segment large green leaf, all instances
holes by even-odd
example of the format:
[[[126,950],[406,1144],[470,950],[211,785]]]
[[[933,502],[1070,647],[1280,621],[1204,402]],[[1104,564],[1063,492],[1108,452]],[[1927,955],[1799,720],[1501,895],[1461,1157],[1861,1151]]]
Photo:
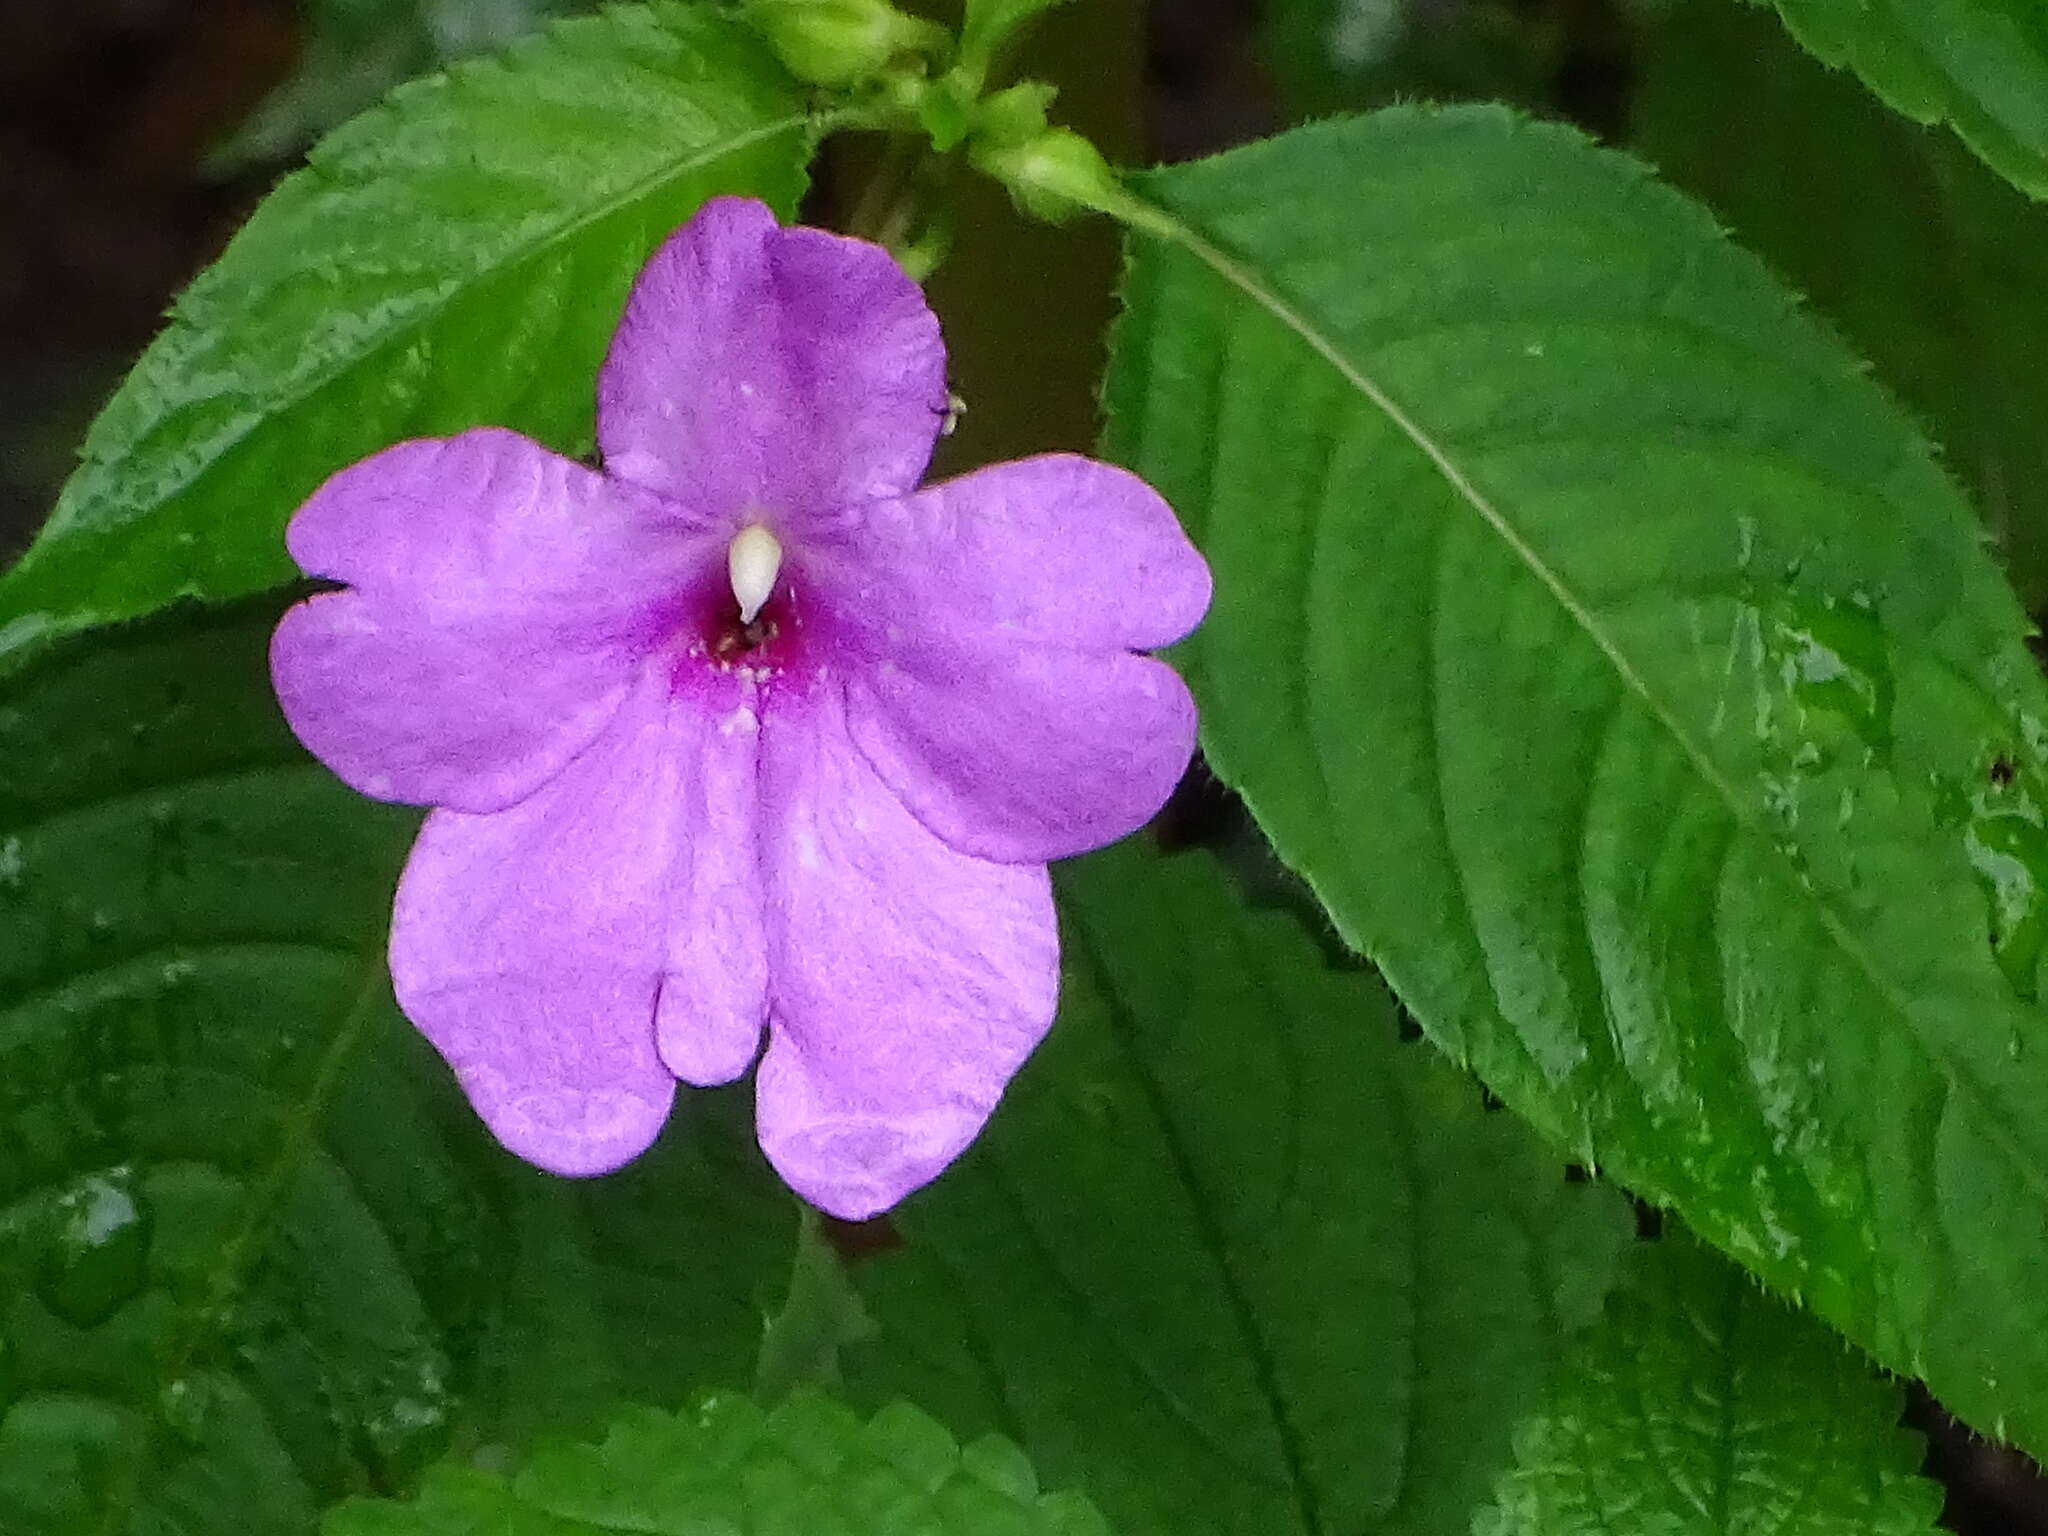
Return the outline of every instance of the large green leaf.
[[[1889,112],[1851,79],[1828,72],[1795,47],[1772,17],[1720,0],[1687,0],[1640,30],[1632,140],[1677,184],[1708,202],[1742,241],[1787,275],[1927,422],[1999,540],[2031,608],[2048,602],[2048,307],[2048,214],[1968,155],[1947,133],[1919,128]]]
[[[641,1409],[615,1422],[601,1445],[550,1449],[511,1478],[465,1466],[437,1470],[414,1505],[359,1500],[338,1507],[322,1525],[327,1536],[567,1536],[652,1532],[753,1533],[778,1536],[1108,1536],[1101,1519],[1080,1495],[1041,1493],[1031,1468],[1013,1447],[987,1437],[964,1449],[932,1420],[904,1404],[887,1407],[865,1423],[823,1397],[806,1392],[765,1414],[746,1399],[713,1396],[682,1415]]]
[[[1369,975],[1332,973],[1293,919],[1247,911],[1206,856],[1163,861],[1130,844],[1061,869],[1066,966],[1061,1019],[969,1156],[896,1215],[908,1246],[854,1268],[877,1332],[841,1354],[848,1382],[875,1402],[909,1396],[961,1431],[996,1430],[1019,1442],[1048,1477],[1084,1485],[1119,1529],[1131,1533],[1457,1533],[1507,1457],[1510,1427],[1534,1401],[1568,1331],[1593,1315],[1629,1226],[1626,1206],[1607,1188],[1566,1183],[1562,1166],[1512,1117],[1483,1110],[1476,1087],[1418,1044],[1400,1044],[1384,989]]]
[[[495,422],[574,453],[591,440],[593,373],[633,275],[651,249],[710,195],[746,192],[788,209],[799,192],[815,129],[779,67],[750,33],[709,8],[664,2],[563,23],[506,54],[406,88],[317,147],[309,167],[286,180],[174,308],[173,319],[96,422],[48,526],[0,587],[0,664],[26,647],[88,624],[143,614],[184,595],[221,599],[278,584],[294,575],[280,536],[289,514],[327,475],[391,441]]]
[[[1622,1532],[1688,1536],[1933,1536],[1943,1502],[1940,1488],[1916,1475],[1925,1446],[1898,1425],[1903,1396],[1814,1322],[1761,1293],[1749,1278],[1681,1236],[1639,1249],[1630,1279],[1612,1298],[1602,1325],[1585,1336],[1542,1411],[1516,1432],[1517,1467],[1503,1480],[1498,1503],[1475,1522],[1473,1536],[1607,1536]]]
[[[352,1488],[398,1488],[454,1440],[519,1441],[540,1428],[588,1428],[615,1395],[679,1397],[749,1370],[762,1301],[780,1281],[793,1229],[788,1206],[739,1126],[745,1106],[696,1097],[653,1158],[612,1179],[571,1186],[524,1168],[486,1143],[439,1063],[388,1005],[382,947],[393,879],[414,827],[411,814],[359,799],[301,753],[276,715],[264,667],[272,605],[73,641],[9,682],[0,698],[0,1528],[15,1536],[93,1531],[282,1536],[310,1530],[318,1505]]]
[[[1428,1032],[1546,1132],[1655,1200],[1675,1203],[1698,1231],[1986,1429],[2048,1445],[2048,1044],[2037,999],[2048,893],[2048,694],[2022,644],[2023,618],[1928,448],[1853,357],[1697,207],[1569,130],[1463,109],[1399,110],[1310,129],[1144,181],[1160,206],[1135,246],[1108,393],[1112,447],[1175,502],[1214,564],[1218,598],[1183,658],[1203,707],[1207,751],[1356,946],[1378,960]]]
[[[1756,4],[1774,4],[1795,38],[1830,66],[1849,68],[1894,109],[1921,123],[1946,122],[1989,165],[2035,198],[2048,198],[2048,10],[2034,0],[1751,0]]]

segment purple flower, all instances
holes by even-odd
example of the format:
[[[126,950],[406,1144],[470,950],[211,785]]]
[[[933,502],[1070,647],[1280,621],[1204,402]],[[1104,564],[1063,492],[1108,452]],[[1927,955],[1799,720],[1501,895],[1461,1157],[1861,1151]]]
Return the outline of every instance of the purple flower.
[[[880,248],[813,229],[780,229],[760,203],[719,199],[667,243],[641,274],[598,380],[599,474],[497,428],[395,446],[333,477],[295,516],[287,543],[306,572],[347,585],[294,607],[277,629],[271,663],[283,711],[311,751],[366,795],[432,806],[398,890],[389,956],[397,995],[507,1148],[563,1175],[607,1172],[646,1149],[671,1109],[676,1080],[710,1086],[742,1075],[768,1032],[756,1082],[760,1141],[790,1186],[830,1213],[864,1218],[930,1180],[970,1142],[1053,1017],[1058,943],[1044,862],[1114,841],[1154,814],[1191,756],[1194,707],[1173,671],[1140,653],[1185,636],[1208,605],[1209,574],[1162,499],[1129,473],[1073,455],[1032,458],[917,490],[948,406],[943,343],[919,290]]]

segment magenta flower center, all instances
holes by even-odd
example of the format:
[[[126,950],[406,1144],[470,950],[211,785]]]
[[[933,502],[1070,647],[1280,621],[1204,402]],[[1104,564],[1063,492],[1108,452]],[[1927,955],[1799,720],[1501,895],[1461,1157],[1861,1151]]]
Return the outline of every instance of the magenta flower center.
[[[783,543],[764,523],[750,522],[728,541],[723,581],[712,576],[703,583],[701,600],[691,605],[692,615],[682,626],[683,657],[678,665],[678,684],[687,682],[687,674],[702,670],[738,678],[743,684],[763,684],[794,666],[802,653],[806,615],[795,572],[787,567]]]

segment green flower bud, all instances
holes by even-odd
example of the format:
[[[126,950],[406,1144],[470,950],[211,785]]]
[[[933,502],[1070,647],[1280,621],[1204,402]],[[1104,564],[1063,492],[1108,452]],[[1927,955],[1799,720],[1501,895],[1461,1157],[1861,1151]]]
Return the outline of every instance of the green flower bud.
[[[1053,126],[1020,143],[1007,144],[987,139],[977,140],[970,153],[976,167],[1005,185],[1020,208],[1032,216],[1059,223],[1083,208],[1108,213],[1124,207],[1128,199],[1110,166],[1092,143],[1071,129]]]
[[[941,27],[897,10],[885,0],[745,0],[744,13],[795,77],[818,86],[844,88],[876,76],[900,54],[911,52],[939,52],[950,46],[950,35]]]

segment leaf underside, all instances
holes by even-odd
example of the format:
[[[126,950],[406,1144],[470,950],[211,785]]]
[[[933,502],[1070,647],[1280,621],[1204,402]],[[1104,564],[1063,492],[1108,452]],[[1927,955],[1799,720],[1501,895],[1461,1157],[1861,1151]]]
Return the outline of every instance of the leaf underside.
[[[1378,961],[1427,1032],[1551,1136],[1653,1200],[1677,1205],[1697,1231],[1988,1431],[2048,1444],[2048,1045],[2036,996],[2043,952],[2048,695],[2022,646],[2023,618],[1927,446],[1853,358],[1695,206],[1572,132],[1489,109],[1402,109],[1309,129],[1143,181],[1164,213],[1134,244],[1107,395],[1110,451],[1163,489],[1213,562],[1218,598],[1181,659],[1202,705],[1205,749],[1354,945]]]

